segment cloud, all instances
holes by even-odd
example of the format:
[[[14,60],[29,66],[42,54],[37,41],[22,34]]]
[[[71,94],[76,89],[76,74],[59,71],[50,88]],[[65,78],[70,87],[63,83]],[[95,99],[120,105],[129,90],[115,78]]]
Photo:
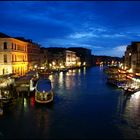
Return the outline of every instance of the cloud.
[[[30,2],[18,2],[0,2],[0,14],[1,24],[0,28],[1,32],[3,32],[12,36],[23,36],[26,38],[30,38],[40,43],[43,47],[52,46],[62,46],[66,47],[73,46],[79,46],[86,47],[92,49],[94,53],[106,54],[111,55],[119,56],[123,55],[125,49],[125,45],[118,45],[121,44],[126,44],[132,41],[139,40],[140,32],[140,16],[136,13],[140,13],[139,3],[135,3],[131,4],[127,7],[128,3],[127,2],[123,4],[121,2],[117,4],[113,2],[103,3],[99,4],[95,2],[69,2],[71,3],[63,2]]]
[[[104,55],[108,56],[106,55],[111,56],[115,56],[122,57],[123,56],[126,49],[127,45],[120,45],[118,46],[117,46],[111,49],[109,48],[104,47],[100,50],[96,50],[94,53],[96,54],[94,55]]]
[[[50,47],[51,46],[56,47],[54,46],[58,47],[56,46],[61,47],[85,47],[86,48],[93,49],[93,45],[88,43],[87,44],[85,43],[79,42],[81,41],[77,42],[79,41],[74,41],[73,39],[63,38],[64,39],[60,38],[56,38],[54,39],[45,39],[40,42],[40,44],[44,44],[44,47]]]
[[[127,45],[121,45],[116,47],[112,50],[119,52],[120,53],[124,53],[126,49]]]
[[[94,31],[90,32],[83,32],[79,33],[77,32],[70,35],[67,37],[74,39],[90,38],[94,37],[92,38],[101,38],[99,37],[104,38],[115,38],[126,37],[126,35],[117,33],[112,34],[100,33],[95,33],[95,30]],[[97,29],[96,32],[97,30],[101,32],[106,30],[101,29]]]
[[[84,38],[98,37],[98,35],[94,34],[91,32],[86,32],[88,33],[84,32],[86,33],[75,33],[70,35],[69,38],[77,39]]]
[[[124,55],[127,45],[119,45],[121,46],[116,46],[115,49],[114,47],[110,53],[115,56],[120,56],[120,57],[124,56]]]
[[[97,28],[93,27],[89,27],[89,31],[90,30],[93,32],[106,32],[108,30],[106,28],[100,27],[95,27]]]
[[[124,37],[126,37],[126,35],[122,34],[106,34],[102,35],[102,37],[109,38]]]
[[[97,46],[93,45],[93,47],[92,45],[93,49],[102,49],[104,47],[100,46]]]

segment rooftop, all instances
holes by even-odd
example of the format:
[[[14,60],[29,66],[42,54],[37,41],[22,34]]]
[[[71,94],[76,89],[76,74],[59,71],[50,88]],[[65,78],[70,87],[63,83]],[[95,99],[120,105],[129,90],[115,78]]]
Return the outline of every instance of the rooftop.
[[[0,33],[0,38],[9,38],[11,37],[1,32]]]

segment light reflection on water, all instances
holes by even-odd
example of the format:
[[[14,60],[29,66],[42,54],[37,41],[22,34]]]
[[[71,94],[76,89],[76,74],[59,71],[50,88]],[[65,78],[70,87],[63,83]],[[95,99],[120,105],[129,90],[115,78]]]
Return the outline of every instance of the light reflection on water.
[[[34,96],[30,98],[26,97],[19,97],[16,106],[6,111],[3,116],[0,116],[0,137],[1,139],[1,134],[8,138],[21,138],[53,138],[55,139],[60,138],[73,138],[77,139],[86,138],[140,138],[140,96],[137,94],[130,97],[123,95],[122,91],[114,88],[106,84],[106,77],[103,71],[103,67],[95,67],[91,68],[86,68],[74,70],[70,70],[67,72],[62,72],[53,74],[48,77],[52,82],[55,97],[54,98],[54,102],[48,106],[49,105],[39,105],[35,103]]]
[[[55,75],[51,75],[48,77],[52,82],[52,86],[55,87],[56,87],[56,85],[57,83],[57,87],[58,85],[60,89],[67,89],[69,90],[73,88],[74,87],[79,85],[80,87],[81,81],[80,77],[81,75],[82,74],[86,74],[86,70],[84,67],[83,72],[83,73],[81,73],[81,69],[73,70],[69,70],[68,72],[64,73],[65,72],[56,73]],[[54,80],[56,83],[56,84],[55,85]]]
[[[85,76],[86,73],[86,67],[84,67],[83,72]]]
[[[124,137],[124,138],[128,138],[133,139],[140,138],[140,93],[136,93],[128,96],[126,95],[120,95],[120,97],[118,101],[118,114],[119,120],[118,119],[118,123],[119,121],[118,126],[122,133]]]

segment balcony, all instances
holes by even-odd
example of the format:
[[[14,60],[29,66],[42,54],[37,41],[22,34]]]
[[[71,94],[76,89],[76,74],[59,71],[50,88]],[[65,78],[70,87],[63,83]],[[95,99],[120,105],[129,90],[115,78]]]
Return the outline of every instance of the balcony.
[[[27,64],[29,62],[27,61],[12,61],[13,66],[15,64],[19,64],[19,63],[23,64]]]

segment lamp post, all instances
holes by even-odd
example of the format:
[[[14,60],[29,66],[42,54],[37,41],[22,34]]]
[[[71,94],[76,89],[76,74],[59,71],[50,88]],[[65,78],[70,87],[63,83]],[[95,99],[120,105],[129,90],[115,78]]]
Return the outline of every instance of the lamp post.
[[[129,68],[131,68],[131,55],[133,54],[129,53]]]

